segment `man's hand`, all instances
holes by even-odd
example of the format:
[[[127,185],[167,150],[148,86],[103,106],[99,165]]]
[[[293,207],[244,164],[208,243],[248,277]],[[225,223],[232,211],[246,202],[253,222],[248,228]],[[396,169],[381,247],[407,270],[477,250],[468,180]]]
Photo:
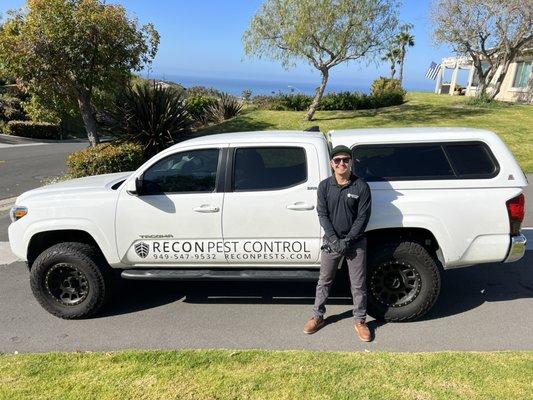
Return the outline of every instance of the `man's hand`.
[[[337,253],[340,253],[341,249],[340,241],[339,240],[335,240],[329,243],[331,250]]]
[[[346,252],[350,244],[350,239],[346,238],[344,238],[339,241],[339,243],[340,251],[338,252],[344,255]]]
[[[333,251],[342,255],[344,255],[346,252],[348,248],[349,244],[349,239],[336,239],[330,243],[330,247]]]

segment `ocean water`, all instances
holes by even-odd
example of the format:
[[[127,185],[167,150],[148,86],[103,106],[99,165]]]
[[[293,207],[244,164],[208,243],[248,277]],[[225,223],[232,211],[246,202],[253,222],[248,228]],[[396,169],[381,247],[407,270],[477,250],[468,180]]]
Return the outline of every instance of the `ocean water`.
[[[155,74],[150,76],[143,76],[152,79],[161,79],[178,83],[186,87],[199,86],[212,87],[218,90],[229,93],[233,95],[240,96],[244,90],[252,90],[252,96],[259,95],[268,95],[275,94],[279,92],[286,93],[302,93],[313,96],[321,81],[317,78],[316,82],[311,81],[271,80],[238,79],[234,78],[205,77],[174,75],[159,75]],[[331,81],[326,88],[326,92],[356,91],[365,93],[369,93],[369,88],[361,85]]]

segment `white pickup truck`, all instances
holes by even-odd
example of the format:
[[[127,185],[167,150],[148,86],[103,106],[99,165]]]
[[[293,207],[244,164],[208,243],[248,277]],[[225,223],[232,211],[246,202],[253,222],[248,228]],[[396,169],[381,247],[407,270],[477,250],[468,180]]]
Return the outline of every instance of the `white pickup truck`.
[[[525,201],[523,192],[528,180],[508,148],[497,135],[489,131],[463,128],[392,128],[334,131],[327,134],[303,131],[272,131],[223,134],[201,137],[179,143],[159,153],[135,171],[76,179],[32,190],[19,196],[13,208],[9,236],[13,253],[28,263],[31,287],[36,298],[47,311],[61,318],[80,318],[92,315],[105,303],[115,279],[190,280],[318,280],[322,232],[315,208],[318,182],[330,176],[329,148],[341,144],[349,146],[353,152],[355,173],[369,183],[372,198],[371,215],[365,233],[368,240],[367,274],[369,315],[389,321],[416,320],[432,307],[440,291],[442,270],[475,264],[516,261],[525,254],[526,240],[520,231]]]

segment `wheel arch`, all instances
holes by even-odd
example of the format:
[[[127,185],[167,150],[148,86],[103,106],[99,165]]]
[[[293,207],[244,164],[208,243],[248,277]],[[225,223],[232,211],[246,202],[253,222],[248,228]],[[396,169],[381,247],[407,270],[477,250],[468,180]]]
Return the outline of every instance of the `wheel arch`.
[[[90,233],[86,231],[78,229],[60,229],[56,230],[43,231],[36,233],[30,238],[27,251],[27,263],[29,270],[36,258],[45,250],[56,244],[64,242],[76,242],[88,244],[94,247],[105,257],[100,246]]]
[[[366,234],[368,241],[368,245],[370,249],[380,244],[392,241],[396,241],[407,240],[416,242],[424,247],[433,255],[437,257],[439,267],[441,270],[445,268],[445,257],[440,243],[432,232],[428,228],[414,227],[391,227],[389,228],[383,228],[367,231]]]

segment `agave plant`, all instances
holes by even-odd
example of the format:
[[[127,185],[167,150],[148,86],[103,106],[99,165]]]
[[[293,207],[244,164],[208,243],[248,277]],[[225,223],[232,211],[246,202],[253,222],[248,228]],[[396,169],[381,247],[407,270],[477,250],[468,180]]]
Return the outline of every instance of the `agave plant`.
[[[221,122],[225,120],[229,119],[241,113],[243,106],[242,102],[234,96],[227,93],[221,93],[218,98],[216,103],[208,107],[207,112],[211,121],[216,122]]]
[[[133,87],[127,87],[123,93],[119,95],[115,105],[107,114],[107,130],[116,135],[119,141],[137,143],[143,146],[145,159],[154,155],[178,141],[180,135],[188,132],[192,126],[192,122],[186,108],[183,92],[173,88],[160,85],[141,84]]]

